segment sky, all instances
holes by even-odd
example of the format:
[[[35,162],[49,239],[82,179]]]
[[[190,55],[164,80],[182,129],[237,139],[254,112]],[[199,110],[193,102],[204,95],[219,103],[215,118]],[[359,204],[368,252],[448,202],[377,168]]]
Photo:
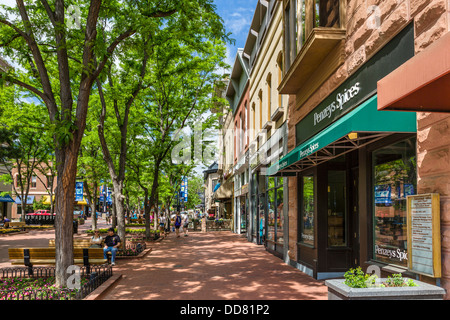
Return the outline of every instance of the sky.
[[[225,27],[227,31],[232,33],[231,38],[236,40],[234,45],[228,43],[227,50],[227,63],[231,66],[233,65],[236,55],[237,49],[244,47],[249,31],[250,26],[258,0],[214,0],[214,3],[217,7],[217,13],[221,16],[224,21]]]

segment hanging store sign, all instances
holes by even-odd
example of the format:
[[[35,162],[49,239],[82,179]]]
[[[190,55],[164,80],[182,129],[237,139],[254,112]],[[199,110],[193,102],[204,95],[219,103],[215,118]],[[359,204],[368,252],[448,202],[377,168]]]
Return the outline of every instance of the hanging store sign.
[[[415,195],[407,196],[407,217],[408,269],[413,272],[436,278],[441,278],[441,262],[440,203],[439,194],[431,193],[432,194]]]

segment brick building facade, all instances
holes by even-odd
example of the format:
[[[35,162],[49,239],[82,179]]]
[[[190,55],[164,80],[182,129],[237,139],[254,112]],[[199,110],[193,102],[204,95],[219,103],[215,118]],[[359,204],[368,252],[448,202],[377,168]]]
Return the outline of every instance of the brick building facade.
[[[442,231],[442,274],[440,278],[419,276],[427,281],[441,285],[446,289],[450,288],[449,200],[450,170],[449,161],[449,113],[418,112],[428,104],[407,109],[381,108],[379,104],[385,97],[385,91],[377,90],[377,85],[396,72],[405,64],[447,35],[450,23],[450,2],[446,0],[425,1],[421,0],[376,1],[360,0],[284,0],[283,32],[284,38],[284,64],[283,79],[278,89],[281,94],[289,94],[288,141],[288,154],[269,170],[272,176],[289,176],[289,263],[317,278],[328,278],[338,276],[351,267],[377,265],[384,274],[402,272],[408,274],[406,255],[406,196],[415,194],[440,193],[440,212]],[[397,83],[389,82],[392,93],[400,90],[403,81],[397,77]],[[422,76],[411,71],[412,78]]]

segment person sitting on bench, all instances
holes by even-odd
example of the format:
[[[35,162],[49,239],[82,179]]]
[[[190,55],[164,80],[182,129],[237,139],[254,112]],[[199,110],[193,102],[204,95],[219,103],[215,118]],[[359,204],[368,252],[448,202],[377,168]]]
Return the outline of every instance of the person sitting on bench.
[[[105,246],[103,250],[104,254],[104,258],[107,259],[107,252],[111,251],[111,265],[115,265],[115,259],[118,248],[121,244],[121,241],[119,236],[115,234],[114,228],[110,228],[109,230],[108,228],[108,236],[106,236],[105,241]]]

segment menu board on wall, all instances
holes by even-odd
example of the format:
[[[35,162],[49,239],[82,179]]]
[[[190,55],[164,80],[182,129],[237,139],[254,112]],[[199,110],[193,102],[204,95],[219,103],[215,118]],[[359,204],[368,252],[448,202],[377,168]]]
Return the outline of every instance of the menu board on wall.
[[[439,194],[432,193],[427,194],[407,196],[407,220],[408,242],[408,269],[413,272],[437,278],[441,276],[440,216],[440,211]]]

